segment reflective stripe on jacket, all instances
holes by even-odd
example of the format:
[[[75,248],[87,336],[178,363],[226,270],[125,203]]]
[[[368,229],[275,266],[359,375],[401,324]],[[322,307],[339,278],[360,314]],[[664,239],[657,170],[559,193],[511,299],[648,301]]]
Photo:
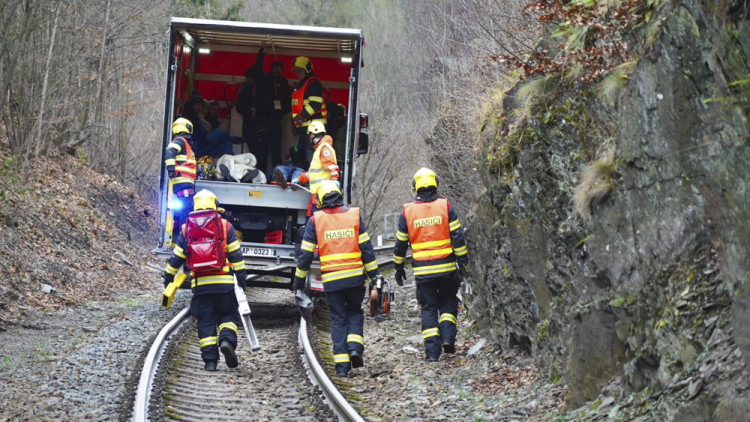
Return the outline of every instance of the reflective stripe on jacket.
[[[434,275],[456,271],[455,257],[451,242],[448,207],[448,201],[443,197],[431,202],[404,204],[404,212],[409,240],[411,244],[414,273],[415,277]]]
[[[174,165],[175,175],[173,180],[175,192],[189,187],[193,187],[195,183],[197,166],[196,163],[195,155],[189,141],[179,136],[172,139],[167,148],[165,163],[166,166]]]
[[[310,192],[317,193],[318,185],[324,180],[338,180],[338,169],[335,152],[332,139],[329,135],[325,135],[318,144],[313,154],[308,172]],[[336,173],[336,177],[332,179],[331,169],[335,168]]]
[[[414,261],[428,261],[446,258],[453,253],[449,228],[447,200],[442,198],[428,203],[413,203],[405,204],[404,209]]]
[[[362,253],[359,245],[360,229],[360,215],[359,208],[354,207],[342,213],[330,214],[320,210],[314,214],[315,222],[315,228],[321,265],[322,280],[325,289],[328,290],[328,285],[340,280],[355,276],[360,276],[364,274],[364,266],[362,260]]]
[[[322,96],[321,97],[313,96],[307,96],[306,93],[307,89],[312,81],[320,83],[318,78],[312,75],[301,87],[292,93],[292,105],[291,103],[292,118],[303,112],[303,110],[307,112],[308,118],[303,121],[302,126],[304,127],[308,126],[313,121],[320,121],[325,124],[327,123],[327,116],[328,114],[326,104]],[[317,102],[321,104],[320,109],[316,112],[310,103],[311,102]]]

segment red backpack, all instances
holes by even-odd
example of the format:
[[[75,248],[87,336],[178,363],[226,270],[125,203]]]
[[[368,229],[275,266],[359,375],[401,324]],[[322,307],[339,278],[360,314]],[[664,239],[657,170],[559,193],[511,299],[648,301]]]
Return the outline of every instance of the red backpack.
[[[213,210],[202,210],[189,213],[184,232],[187,242],[186,258],[188,268],[198,275],[220,271],[226,266],[226,242],[225,229],[220,214]]]

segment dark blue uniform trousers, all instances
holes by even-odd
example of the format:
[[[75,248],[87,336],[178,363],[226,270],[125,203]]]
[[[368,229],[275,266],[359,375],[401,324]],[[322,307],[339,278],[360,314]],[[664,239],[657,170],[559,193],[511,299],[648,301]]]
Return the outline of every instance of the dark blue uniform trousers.
[[[421,308],[422,329],[426,358],[438,358],[442,352],[442,343],[454,344],[457,332],[456,320],[458,301],[457,295],[458,289],[458,284],[454,271],[446,276],[425,281],[418,282],[416,295]]]
[[[238,310],[238,303],[234,291],[226,293],[216,293],[193,295],[191,302],[190,313],[197,318],[198,334],[202,359],[206,361],[219,361],[218,345],[224,340],[228,340],[236,349],[237,341],[237,330],[241,322]],[[217,339],[217,326],[221,326],[219,334]]]
[[[350,369],[349,351],[355,350],[363,354],[364,349],[363,328],[364,318],[361,304],[364,298],[365,290],[364,285],[326,293],[326,297],[331,317],[331,333],[335,365],[337,369],[341,368]]]

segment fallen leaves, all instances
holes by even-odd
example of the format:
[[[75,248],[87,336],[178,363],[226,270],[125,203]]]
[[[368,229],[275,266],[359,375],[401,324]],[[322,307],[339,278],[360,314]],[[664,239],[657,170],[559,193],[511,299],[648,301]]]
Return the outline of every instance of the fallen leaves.
[[[64,156],[29,163],[29,168],[47,168],[47,172],[33,174],[10,187],[9,195],[14,201],[0,201],[0,212],[5,218],[0,220],[0,267],[5,269],[5,276],[0,281],[0,306],[4,323],[20,322],[29,310],[52,311],[64,307],[113,297],[123,289],[149,286],[154,280],[153,272],[141,270],[154,259],[147,255],[152,246],[156,224],[153,218],[157,213],[154,205],[142,200],[110,177],[105,177],[82,164],[74,157]],[[128,265],[116,254],[116,250],[127,251]],[[55,294],[41,292],[40,287],[48,283],[54,290]]]
[[[530,366],[518,367],[512,366],[498,369],[496,372],[478,380],[469,382],[469,386],[476,392],[493,394],[497,393],[525,387],[534,384],[538,378],[538,371],[536,367]]]

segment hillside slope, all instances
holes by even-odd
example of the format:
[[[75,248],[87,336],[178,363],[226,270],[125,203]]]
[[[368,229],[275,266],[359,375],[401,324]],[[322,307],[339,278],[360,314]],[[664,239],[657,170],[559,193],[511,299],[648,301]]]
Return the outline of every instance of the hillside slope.
[[[156,208],[110,177],[93,171],[77,158],[69,156],[31,160],[25,168],[3,148],[0,166],[0,268],[5,276],[0,279],[0,325],[17,323],[32,310],[47,311],[80,304],[93,300],[109,300],[120,290],[149,288],[159,276],[156,270],[158,262],[148,257],[148,250],[156,244]]]
[[[750,68],[750,25],[747,2],[684,1],[609,2],[627,13],[603,13],[599,3],[578,3],[581,19],[563,22],[557,35],[573,34],[562,51],[554,48],[559,38],[544,41],[572,61],[595,51],[586,67],[604,62],[597,50],[575,50],[572,37],[600,28],[632,27],[632,32],[600,39],[601,45],[620,36],[630,44],[609,45],[620,65],[597,85],[574,75],[557,73],[552,65],[505,93],[502,101],[487,118],[483,132],[485,190],[470,237],[475,249],[468,309],[482,327],[503,348],[520,348],[535,357],[549,379],[567,384],[567,403],[570,409],[589,404],[573,413],[577,419],[675,420],[684,421],[745,420],[750,412],[750,285],[749,246],[750,231],[750,133],[746,86]],[[571,30],[571,21],[582,25]]]

